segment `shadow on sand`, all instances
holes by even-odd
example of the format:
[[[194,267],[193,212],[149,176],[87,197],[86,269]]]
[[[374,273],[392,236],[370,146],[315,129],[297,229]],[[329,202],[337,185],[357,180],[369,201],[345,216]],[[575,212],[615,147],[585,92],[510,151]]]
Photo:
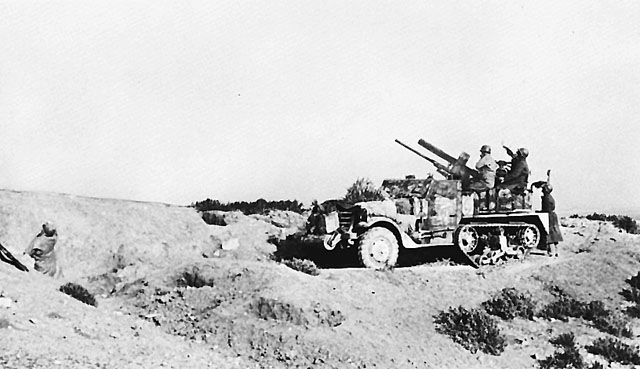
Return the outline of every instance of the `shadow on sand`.
[[[330,251],[325,250],[321,240],[312,239],[298,240],[289,239],[284,241],[272,242],[277,246],[277,250],[274,255],[277,260],[294,258],[311,260],[320,268],[362,268],[358,255],[357,248],[343,249],[337,249]],[[416,249],[401,249],[396,268],[410,267],[424,264],[447,261],[453,264],[463,265],[467,265],[468,261],[464,255],[455,246],[432,246]]]

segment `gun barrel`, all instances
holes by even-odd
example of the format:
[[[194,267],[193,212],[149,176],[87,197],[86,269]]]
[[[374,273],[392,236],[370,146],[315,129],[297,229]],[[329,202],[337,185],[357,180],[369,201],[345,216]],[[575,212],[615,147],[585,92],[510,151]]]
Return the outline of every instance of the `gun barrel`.
[[[463,152],[458,159],[456,159],[440,149],[422,139],[417,142],[425,148],[448,162],[451,167],[450,171],[455,177],[459,176],[464,177],[470,175],[475,177],[479,176],[478,171],[472,168],[469,168],[466,164],[469,157],[468,153]]]
[[[417,143],[446,161],[450,164],[456,163],[456,159],[440,149],[422,139],[420,139]]]
[[[397,139],[395,139],[395,142],[399,144],[409,150],[428,161],[432,162],[436,161],[435,160],[426,156],[409,146]]]
[[[401,140],[395,139],[395,142],[399,144],[409,150],[413,152],[419,156],[433,164],[437,171],[446,178],[450,177],[450,172],[448,167],[429,157],[421,153],[400,141]]]

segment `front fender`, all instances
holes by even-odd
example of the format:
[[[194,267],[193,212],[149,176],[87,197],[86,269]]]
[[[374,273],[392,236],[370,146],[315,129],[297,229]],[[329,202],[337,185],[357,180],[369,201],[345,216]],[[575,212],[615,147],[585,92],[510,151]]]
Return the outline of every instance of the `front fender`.
[[[374,217],[369,217],[367,221],[359,223],[358,226],[366,229],[370,229],[374,227],[381,227],[389,229],[395,235],[397,240],[400,247],[407,248],[413,248],[421,246],[417,244],[400,228],[400,226],[393,220],[385,217],[381,217],[373,216]]]

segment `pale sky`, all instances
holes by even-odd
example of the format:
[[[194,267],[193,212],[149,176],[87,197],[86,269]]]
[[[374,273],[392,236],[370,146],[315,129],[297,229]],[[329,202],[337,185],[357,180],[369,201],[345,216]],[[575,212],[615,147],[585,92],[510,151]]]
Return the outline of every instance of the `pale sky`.
[[[531,181],[544,179],[546,169],[553,169],[554,194],[560,210],[606,211],[640,206],[640,1],[298,1],[0,1],[0,188],[161,202],[184,205],[207,198],[224,201],[297,199],[304,202],[340,197],[358,177],[368,177],[378,184],[385,178],[403,178],[407,173],[422,177],[435,168],[394,142],[397,138],[426,153],[417,143],[421,137],[455,156],[465,150],[475,164],[482,144],[492,145],[495,159],[508,159],[500,144],[530,149]]]

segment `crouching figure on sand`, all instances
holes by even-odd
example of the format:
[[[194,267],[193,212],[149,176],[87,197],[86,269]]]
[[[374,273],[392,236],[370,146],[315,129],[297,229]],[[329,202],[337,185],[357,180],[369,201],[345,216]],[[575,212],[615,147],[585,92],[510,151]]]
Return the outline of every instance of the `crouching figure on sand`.
[[[62,272],[58,263],[55,247],[58,236],[56,228],[51,222],[45,222],[40,231],[33,239],[23,253],[35,260],[34,269],[46,275],[54,277],[62,277]]]

